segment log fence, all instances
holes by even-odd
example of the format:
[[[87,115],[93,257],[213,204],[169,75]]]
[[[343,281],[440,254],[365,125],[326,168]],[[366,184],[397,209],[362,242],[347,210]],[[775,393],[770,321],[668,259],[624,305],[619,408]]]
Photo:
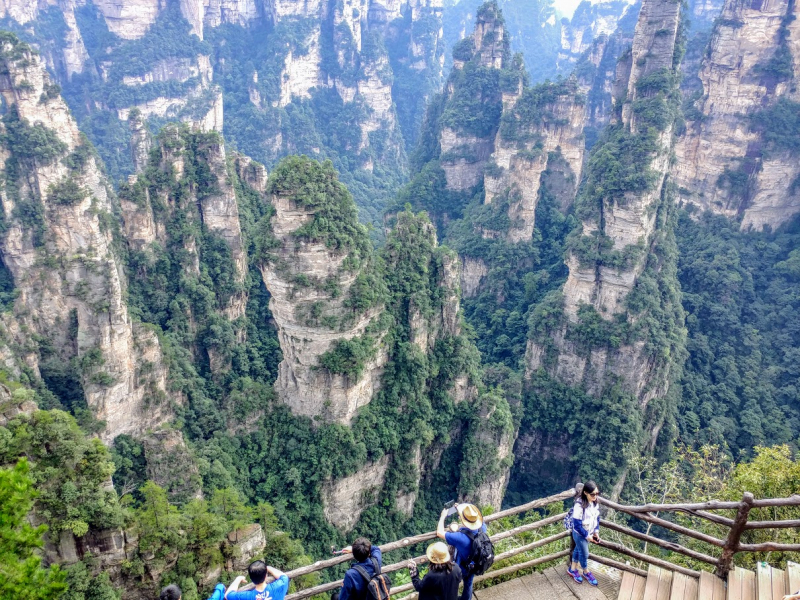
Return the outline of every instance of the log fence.
[[[773,542],[750,544],[741,542],[742,535],[749,530],[792,528],[800,527],[800,519],[765,521],[748,521],[749,514],[755,508],[800,506],[800,495],[783,498],[756,500],[751,493],[745,493],[741,501],[663,504],[648,504],[640,506],[625,505],[601,497],[600,502],[605,508],[699,541],[719,549],[719,557],[618,524],[605,517],[601,526],[628,538],[651,544],[711,566],[718,577],[725,579],[733,565],[734,555],[740,552],[800,552],[800,544],[788,544]],[[474,579],[476,583],[510,575],[567,557],[570,550],[560,550],[513,565],[501,566],[503,561],[558,542],[570,536],[569,532],[563,530],[534,541],[526,543],[497,554],[495,563],[500,567]],[[678,572],[697,578],[701,572],[632,549],[622,544],[602,539],[598,545],[618,555]],[[503,518],[542,509],[572,498],[583,488],[580,482],[575,488],[486,516],[485,521],[490,523]],[[727,537],[721,539],[655,515],[654,513],[686,514],[728,528]],[[564,518],[566,512],[559,513],[530,523],[493,534],[489,537],[494,543],[558,523]],[[436,538],[436,532],[429,532],[381,545],[380,549],[384,555],[400,549],[411,549],[418,545]],[[324,570],[351,560],[350,555],[342,555],[293,570],[287,573],[290,579]],[[297,591],[287,596],[285,600],[302,600],[340,588],[343,580],[337,580]],[[631,564],[593,553],[592,558],[598,562],[617,569],[645,575],[646,571]],[[382,572],[391,573],[405,569],[411,560],[420,565],[428,562],[425,554],[384,565]],[[411,583],[391,588],[392,595],[403,595],[414,591]],[[734,518],[710,512],[718,510],[737,511]],[[416,594],[404,596],[411,600]]]

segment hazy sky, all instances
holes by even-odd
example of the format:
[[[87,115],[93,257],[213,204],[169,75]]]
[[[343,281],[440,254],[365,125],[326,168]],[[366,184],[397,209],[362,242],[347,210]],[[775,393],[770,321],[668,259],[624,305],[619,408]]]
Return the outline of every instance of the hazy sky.
[[[554,5],[556,10],[559,14],[561,16],[571,17],[581,0],[555,0]]]

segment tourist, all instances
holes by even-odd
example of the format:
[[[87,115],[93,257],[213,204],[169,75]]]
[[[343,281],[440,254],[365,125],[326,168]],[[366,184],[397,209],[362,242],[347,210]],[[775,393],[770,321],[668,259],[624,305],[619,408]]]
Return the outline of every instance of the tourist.
[[[181,600],[182,593],[180,589],[177,585],[173,584],[167,586],[162,589],[159,595],[159,600]]]
[[[345,574],[341,590],[332,595],[331,600],[367,600],[368,584],[375,576],[380,574],[382,566],[382,555],[380,550],[377,546],[373,546],[370,541],[363,537],[355,540],[352,545],[344,548],[342,552],[352,554],[354,561]]]
[[[422,580],[419,579],[416,562],[409,562],[409,569],[414,588],[419,594],[418,600],[457,600],[459,584],[462,580],[462,573],[459,565],[453,562],[447,545],[442,542],[437,542],[430,545],[427,549],[426,554],[430,564],[428,572]]]
[[[568,569],[568,573],[578,583],[582,583],[585,578],[593,587],[598,585],[596,578],[588,569],[589,547],[589,541],[599,543],[600,539],[599,532],[600,518],[598,496],[599,498],[599,489],[594,481],[589,481],[584,484],[582,491],[576,496],[574,506],[571,513],[572,519],[572,537],[575,543],[575,548],[573,552],[571,565]]]
[[[248,574],[254,589],[238,591],[239,586],[246,578],[239,575],[230,585],[225,594],[225,600],[283,600],[289,588],[289,577],[279,570],[266,565],[262,560],[256,560],[248,566]],[[266,579],[268,574],[276,580],[271,583],[267,584]]]
[[[476,567],[473,555],[475,554],[474,541],[477,535],[481,533],[486,534],[487,530],[481,513],[477,506],[470,504],[456,505],[462,527],[456,532],[446,531],[445,520],[448,515],[448,508],[442,511],[437,528],[437,536],[445,541],[455,549],[455,561],[461,569],[464,585],[460,600],[472,600],[473,581],[476,573]]]

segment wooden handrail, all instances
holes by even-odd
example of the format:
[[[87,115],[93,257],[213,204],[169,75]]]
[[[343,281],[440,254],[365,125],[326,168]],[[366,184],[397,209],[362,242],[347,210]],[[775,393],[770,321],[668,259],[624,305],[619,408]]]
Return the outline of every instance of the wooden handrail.
[[[725,543],[715,572],[717,576],[724,580],[726,579],[731,568],[734,554],[738,551],[740,539],[745,529],[749,513],[753,505],[754,499],[753,493],[745,492],[741,502],[735,519]]]
[[[629,528],[622,526],[607,520],[602,522],[602,526],[612,530],[661,547],[676,552],[680,553],[700,561],[717,566],[718,558],[714,557],[692,550],[676,543],[666,541],[650,535],[641,533]]]
[[[484,520],[489,522],[544,507],[548,505],[575,496],[575,488],[516,507],[487,516]],[[566,513],[562,513],[494,535],[489,538],[494,542],[555,523],[563,519]],[[342,555],[295,569],[286,573],[290,579],[300,576],[305,575],[352,560],[352,555]],[[404,548],[408,548],[416,544],[431,540],[436,538],[436,531],[405,538],[379,546],[381,552],[385,553]],[[342,585],[343,580],[338,580],[309,588],[287,595],[286,600],[301,600],[322,593],[336,589]],[[427,563],[427,557],[421,556],[382,567],[382,572],[392,572],[406,568],[408,561],[413,560],[419,564]],[[566,537],[566,531],[557,538]],[[524,550],[515,549],[517,554]],[[548,543],[556,540],[549,540]]]
[[[796,494],[789,497],[783,498],[766,499],[754,500],[753,505],[754,508],[774,507],[793,506],[800,506],[800,495]]]
[[[644,513],[663,512],[709,510],[719,510],[730,509],[734,510],[738,509],[741,503],[737,501],[719,501],[713,500],[700,503],[653,504],[649,504],[632,506],[626,505],[626,512],[633,513]],[[606,504],[611,502],[607,498],[599,497],[600,502]]]
[[[759,529],[782,528],[800,528],[800,518],[795,520],[765,521],[750,521],[745,525],[745,529]]]
[[[597,555],[592,555],[591,560],[617,569],[623,571],[627,571],[643,577],[647,577],[647,571],[638,568],[628,564],[617,561],[608,557]]]
[[[570,554],[570,550],[564,550],[549,555],[531,560],[526,562],[513,565],[494,571],[487,572],[483,575],[474,578],[474,584],[485,580],[507,575],[521,570],[526,569],[559,559]],[[413,585],[410,583],[397,587],[393,587],[390,591],[390,596],[413,590]],[[412,595],[406,596],[401,600],[412,600],[417,597],[416,593]]]
[[[602,540],[599,543],[599,545],[615,552],[629,556],[638,560],[670,570],[682,573],[692,577],[699,578],[700,572],[677,565],[664,560],[631,550],[619,544]]]
[[[697,511],[691,510],[681,511],[692,516],[700,518],[728,527],[732,527],[734,523],[733,519],[712,513],[699,510]]]
[[[491,536],[493,542],[512,537],[521,533],[527,532],[552,524],[562,521],[564,517],[567,513],[565,512],[560,514],[537,521],[533,523],[517,527]]]
[[[640,519],[688,536],[721,548],[725,545],[724,541],[709,535],[704,534],[660,518],[652,516],[648,513],[643,513],[629,510],[629,506],[621,505],[607,499],[602,499],[602,503],[617,511],[626,513]]]
[[[495,562],[500,562],[517,555],[549,544],[569,536],[570,532],[565,530],[559,533],[510,550],[495,556]]]
[[[563,492],[549,496],[545,498],[539,499],[523,505],[494,513],[485,517],[484,522],[491,522],[501,518],[518,514],[532,510],[544,507],[555,502],[565,500],[574,497],[576,494],[575,488],[563,491]]]
[[[789,544],[773,542],[763,542],[765,543],[751,544],[739,544],[737,551],[740,552],[800,552],[800,544]]]
[[[747,521],[748,513],[753,508],[788,506],[800,506],[800,494],[782,498],[754,500],[751,494],[746,494],[741,502],[718,501],[714,500],[700,503],[650,504],[639,506],[624,505],[601,497],[600,502],[608,508],[723,549],[722,555],[719,559],[676,543],[636,531],[608,520],[602,522],[603,527],[684,555],[717,567],[717,576],[724,576],[731,567],[733,554],[739,552],[800,551],[800,544],[785,544],[773,542],[754,544],[741,544],[740,539],[743,530],[800,527],[800,519],[773,521]],[[727,539],[723,540],[655,516],[653,512],[680,512],[731,528]],[[503,518],[542,508],[554,503],[572,498],[583,485],[579,483],[575,488],[486,516],[485,521],[489,523]],[[651,564],[698,578],[699,572],[627,548],[619,544],[602,540],[599,545],[614,552]],[[498,577],[558,559],[569,554],[568,549],[519,564],[491,571],[475,579],[476,582]],[[563,512],[537,521],[494,534],[489,538],[495,542],[560,522],[567,513]],[[566,530],[507,551],[495,556],[498,563],[528,551],[548,545],[571,535]],[[344,563],[352,559],[351,555],[341,555],[289,571],[287,576],[294,578]],[[405,538],[379,546],[383,553],[409,548],[436,538],[435,531]],[[296,592],[287,596],[286,600],[300,600],[341,587],[342,579]],[[391,573],[406,568],[410,559],[420,565],[428,562],[425,555],[383,566],[383,572]],[[642,570],[603,556],[592,556],[598,562],[639,574],[647,574]],[[737,510],[735,519],[709,512],[716,510]],[[413,586],[408,584],[391,589],[392,595],[412,590]],[[403,598],[411,600],[416,594]]]

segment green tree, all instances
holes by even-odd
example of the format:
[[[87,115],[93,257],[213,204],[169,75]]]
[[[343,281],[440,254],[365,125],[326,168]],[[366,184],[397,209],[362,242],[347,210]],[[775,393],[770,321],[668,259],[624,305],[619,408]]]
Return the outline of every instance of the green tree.
[[[23,458],[18,461],[15,467],[0,470],[0,597],[24,600],[50,600],[56,598],[65,588],[65,575],[56,564],[45,570],[41,565],[41,558],[36,551],[43,546],[42,536],[47,526],[32,528],[26,517],[33,507],[33,502],[36,495],[27,460]]]
[[[140,490],[143,498],[141,506],[135,515],[139,532],[139,551],[144,554],[152,554],[156,559],[163,558],[174,551],[183,549],[186,544],[185,538],[180,532],[180,514],[177,508],[169,503],[166,491],[153,482],[148,480]]]
[[[210,505],[210,512],[221,517],[227,522],[229,531],[235,531],[252,522],[253,518],[253,513],[251,509],[245,505],[239,492],[234,488],[214,490]]]

